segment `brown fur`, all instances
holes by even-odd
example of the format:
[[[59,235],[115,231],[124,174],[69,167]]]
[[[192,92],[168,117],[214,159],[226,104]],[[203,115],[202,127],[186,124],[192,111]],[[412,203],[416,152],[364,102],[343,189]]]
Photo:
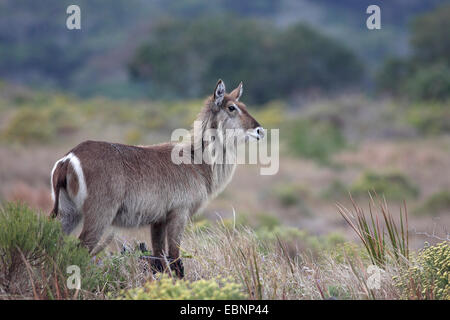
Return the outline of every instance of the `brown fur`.
[[[63,228],[66,232],[70,232],[83,215],[84,221],[80,240],[92,251],[97,244],[106,227],[111,226],[128,227],[151,226],[153,252],[155,256],[163,256],[166,249],[166,237],[169,257],[179,260],[179,247],[183,231],[189,217],[198,211],[229,183],[235,168],[236,164],[176,164],[172,162],[171,155],[174,143],[166,143],[150,146],[135,146],[95,141],[87,141],[78,145],[68,153],[73,155],[79,160],[88,194],[82,203],[77,203],[77,195],[81,192],[83,181],[79,181],[74,164],[68,160],[58,163],[54,171],[53,182],[55,200],[54,215],[58,212],[59,201],[64,201],[61,207]],[[197,120],[201,121],[203,131],[212,128],[237,128],[248,130],[260,127],[259,123],[249,115],[244,104],[238,101],[239,87],[230,94],[225,94],[219,106],[215,95],[208,99]],[[241,111],[230,112],[227,108],[233,103],[239,107]],[[190,149],[192,158],[195,150],[192,145]],[[202,148],[207,147],[201,143]]]
[[[68,166],[67,171],[67,176],[70,176],[67,187],[69,192],[72,194],[77,194],[79,190],[79,184],[78,179],[74,170],[72,166]]]

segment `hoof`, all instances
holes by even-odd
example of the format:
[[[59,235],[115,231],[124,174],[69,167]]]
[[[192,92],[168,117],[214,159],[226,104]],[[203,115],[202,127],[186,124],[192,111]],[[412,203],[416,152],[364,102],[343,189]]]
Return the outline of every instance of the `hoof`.
[[[151,267],[153,274],[160,273],[164,272],[165,269],[164,262],[162,259],[152,259],[151,262]]]
[[[184,278],[184,267],[181,258],[177,258],[179,259],[173,259],[173,262],[171,262],[170,267],[175,273],[176,276],[181,279]]]
[[[145,243],[146,242],[142,242],[140,243],[139,244],[139,249],[141,252],[141,253],[145,254],[149,251]]]

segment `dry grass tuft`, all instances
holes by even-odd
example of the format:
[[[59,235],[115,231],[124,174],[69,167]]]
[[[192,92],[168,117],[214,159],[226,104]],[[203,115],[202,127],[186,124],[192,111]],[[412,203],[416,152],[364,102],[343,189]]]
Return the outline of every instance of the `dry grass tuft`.
[[[230,229],[218,224],[205,230],[197,232],[192,231],[187,234],[183,243],[183,249],[191,255],[192,259],[184,259],[189,280],[209,279],[219,276],[230,276],[242,283],[249,299],[395,299],[399,297],[399,293],[392,280],[392,276],[396,274],[396,265],[385,265],[379,289],[371,290],[367,287],[367,280],[370,275],[366,272],[371,261],[365,261],[357,255],[350,256],[344,253],[344,259],[339,259],[335,255],[328,253],[316,259],[305,253],[299,252],[297,256],[293,258],[285,252],[283,242],[269,243],[260,240],[252,230],[241,227]]]
[[[399,221],[396,223],[389,209],[385,199],[382,199],[377,196],[378,205],[370,193],[370,197],[368,218],[363,209],[350,196],[354,212],[352,212],[340,204],[337,204],[338,210],[341,215],[358,236],[366,249],[373,263],[381,267],[387,264],[389,256],[395,259],[398,264],[409,260],[409,242],[408,217],[406,203],[404,203],[404,209],[400,208]],[[379,210],[374,212],[375,208]]]

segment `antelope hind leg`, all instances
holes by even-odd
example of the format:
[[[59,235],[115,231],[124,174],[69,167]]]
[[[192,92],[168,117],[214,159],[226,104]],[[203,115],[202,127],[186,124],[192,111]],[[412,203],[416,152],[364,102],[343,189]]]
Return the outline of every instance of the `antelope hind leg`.
[[[83,220],[83,227],[79,238],[82,244],[87,247],[91,254],[101,238],[105,230],[110,227],[114,219],[117,212],[117,207],[110,206],[106,207],[90,206],[85,206],[85,210],[83,213],[84,222]]]
[[[186,224],[189,214],[188,210],[177,210],[171,212],[168,217],[167,230],[168,251],[171,263],[170,266],[172,270],[174,270],[177,277],[182,278],[184,277],[184,267],[180,255],[180,248],[182,237]]]
[[[156,222],[151,225],[151,235],[153,254],[156,258],[151,260],[151,267],[154,273],[159,272],[164,272],[167,267],[165,261],[164,257],[167,227],[166,221],[161,222]]]

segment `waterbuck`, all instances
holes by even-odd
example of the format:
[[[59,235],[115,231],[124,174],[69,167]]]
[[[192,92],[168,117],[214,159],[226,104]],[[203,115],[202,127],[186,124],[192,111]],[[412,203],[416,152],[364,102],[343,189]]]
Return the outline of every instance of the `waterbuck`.
[[[235,162],[206,162],[174,163],[172,156],[176,143],[166,143],[149,146],[135,146],[95,141],[85,141],[74,148],[54,164],[51,176],[52,197],[54,201],[54,207],[51,213],[52,217],[59,217],[64,232],[70,234],[82,220],[84,222],[79,239],[92,252],[107,227],[114,226],[131,228],[151,225],[151,238],[154,256],[161,257],[168,253],[167,261],[174,261],[171,267],[179,277],[183,277],[184,272],[179,253],[180,242],[187,220],[202,208],[230,182],[236,166]],[[208,141],[204,141],[203,137],[208,130],[215,129],[220,137],[224,137],[229,129],[238,129],[242,134],[239,141],[262,138],[264,134],[263,128],[248,112],[245,105],[239,101],[243,91],[242,82],[230,93],[226,94],[224,81],[219,80],[212,95],[207,100],[197,119],[200,123],[201,136],[199,140],[191,139],[188,145],[189,158],[193,159],[199,145],[203,153],[208,151]],[[153,261],[153,267],[161,271],[167,267],[163,259]],[[236,152],[236,143],[228,143],[223,152],[230,154]],[[168,249],[166,253],[166,237]]]

